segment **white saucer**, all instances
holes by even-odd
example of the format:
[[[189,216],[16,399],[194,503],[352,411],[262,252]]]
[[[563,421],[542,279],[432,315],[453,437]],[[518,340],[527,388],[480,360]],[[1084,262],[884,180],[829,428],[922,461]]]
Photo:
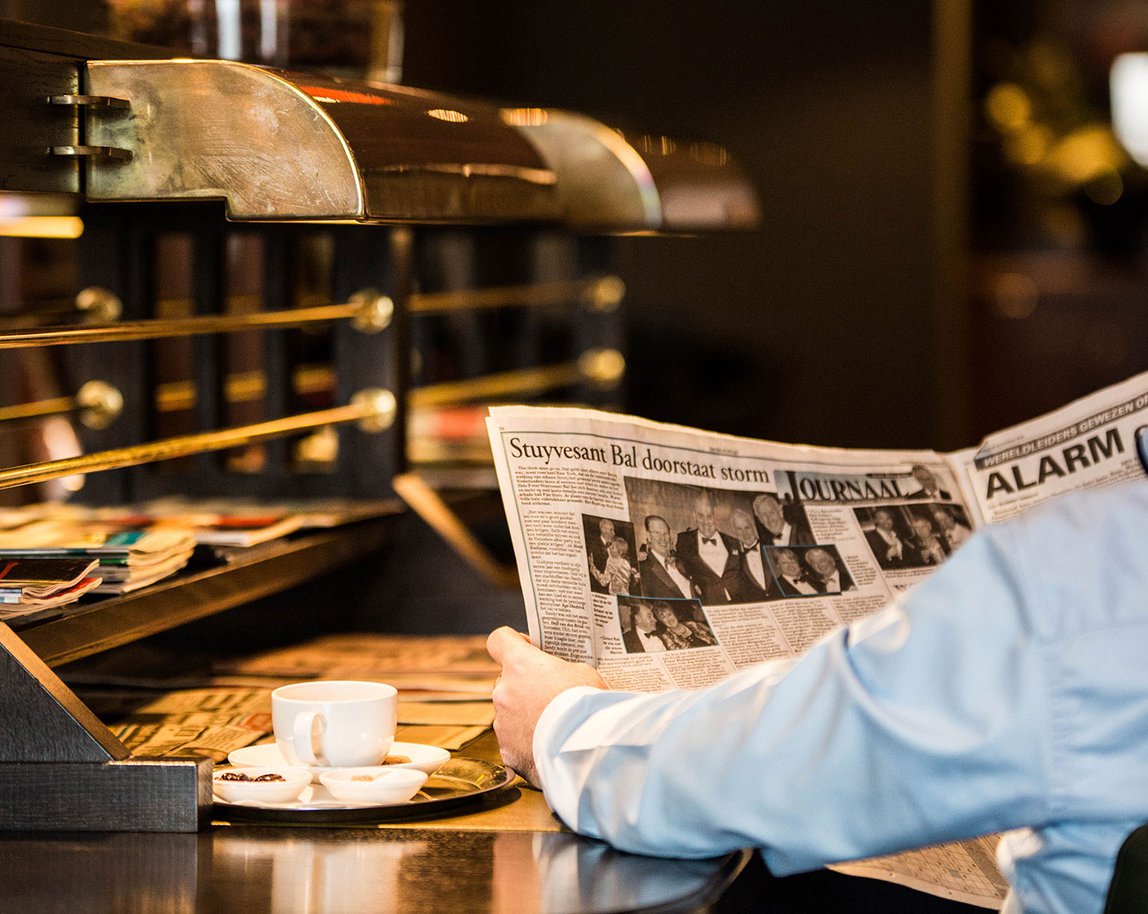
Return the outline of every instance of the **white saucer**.
[[[439,747],[423,744],[404,742],[394,742],[389,752],[391,756],[399,755],[409,757],[412,761],[405,763],[396,763],[386,767],[399,769],[404,768],[415,768],[432,776],[450,757],[450,752]],[[263,767],[274,768],[288,765],[277,744],[273,743],[264,743],[241,748],[228,753],[228,760],[234,767]],[[319,784],[319,775],[336,769],[325,767],[311,766],[313,784]]]
[[[283,802],[268,802],[251,799],[225,800],[216,793],[213,797],[213,801],[217,804],[232,806],[246,806],[264,809],[311,809],[321,807],[347,808],[350,804],[345,803],[335,800],[322,785],[313,784],[305,787],[297,799]]]
[[[313,810],[326,808],[333,809],[351,809],[360,807],[399,806],[409,804],[411,800],[404,800],[398,803],[353,803],[335,799],[324,785],[313,784],[305,787],[297,799],[280,802],[271,802],[252,799],[239,799],[225,800],[217,794],[212,797],[216,804],[227,806],[245,806],[259,809],[282,810]]]

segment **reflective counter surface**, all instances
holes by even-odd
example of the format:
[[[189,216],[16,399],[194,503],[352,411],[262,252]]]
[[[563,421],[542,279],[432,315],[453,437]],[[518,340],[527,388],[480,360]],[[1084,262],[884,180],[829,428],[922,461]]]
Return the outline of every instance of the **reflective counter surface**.
[[[53,914],[375,914],[458,912],[598,914],[622,911],[708,911],[738,874],[748,855],[738,854],[705,861],[666,860],[627,854],[565,831],[547,808],[541,795],[520,782],[441,818],[343,827],[217,823],[199,834],[68,833],[0,834],[0,914],[35,911]],[[497,744],[490,732],[457,755],[498,760]]]
[[[198,834],[130,833],[0,833],[0,914],[399,914],[619,914],[624,911],[669,914],[820,914],[845,909],[856,914],[974,914],[982,910],[884,882],[824,870],[780,879],[769,874],[758,855],[739,853],[698,862],[630,855],[568,832],[550,812],[541,794],[519,780],[438,817],[364,825],[231,824],[220,820]],[[498,743],[489,731],[455,755],[499,762]]]
[[[318,829],[246,826],[216,829],[195,835],[91,834],[48,835],[31,838],[0,836],[0,910],[97,914],[199,914],[217,912],[284,914],[351,914],[355,912],[491,912],[497,914],[532,912],[705,911],[735,876],[741,858],[700,861],[669,861],[623,854],[601,844],[563,833],[429,831],[416,828],[385,830],[366,828]]]

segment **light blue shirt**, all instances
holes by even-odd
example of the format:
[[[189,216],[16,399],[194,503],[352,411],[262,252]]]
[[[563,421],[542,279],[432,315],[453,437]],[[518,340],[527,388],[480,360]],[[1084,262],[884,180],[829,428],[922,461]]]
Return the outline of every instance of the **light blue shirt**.
[[[1101,912],[1118,846],[1132,829],[1148,819],[1148,481],[1061,497],[1019,518],[980,530],[926,580],[887,608],[825,638],[796,663],[758,665],[707,689],[640,694],[577,688],[562,693],[548,705],[535,732],[534,755],[548,803],[571,828],[633,852],[699,858],[746,847],[760,847],[773,873],[783,873],[1005,830],[997,857],[1013,888],[1005,910],[1065,914]]]

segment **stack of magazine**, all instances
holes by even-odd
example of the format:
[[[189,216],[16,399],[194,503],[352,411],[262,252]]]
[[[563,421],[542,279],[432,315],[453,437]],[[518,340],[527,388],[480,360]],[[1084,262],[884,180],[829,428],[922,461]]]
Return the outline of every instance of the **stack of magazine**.
[[[57,558],[6,558],[0,558],[0,619],[12,618],[72,603],[101,584],[98,570],[99,560],[81,557]]]
[[[130,505],[91,509],[90,517],[107,522],[157,527],[173,526],[190,529],[198,543],[209,546],[249,547],[280,539],[301,530],[334,527],[394,511],[390,501],[335,498],[262,501],[247,501],[235,499],[194,499],[171,497]]]
[[[191,557],[196,544],[194,533],[189,529],[172,526],[135,526],[97,520],[56,506],[31,506],[3,514],[0,518],[0,561],[40,559],[84,559],[95,563],[98,579],[91,592],[106,594],[128,593],[168,577],[185,566]]]
[[[186,566],[198,545],[214,549],[217,558],[229,561],[247,548],[283,538],[299,530],[331,528],[395,511],[393,500],[330,499],[259,502],[228,499],[199,500],[171,498],[127,505],[97,507],[62,503],[40,503],[0,510],[0,570],[6,561],[69,559],[96,562],[92,581],[74,582],[73,600],[85,593],[126,594],[167,578]],[[3,584],[0,578],[0,619],[32,611],[27,598],[4,600]],[[53,606],[64,603],[63,593],[57,594]]]

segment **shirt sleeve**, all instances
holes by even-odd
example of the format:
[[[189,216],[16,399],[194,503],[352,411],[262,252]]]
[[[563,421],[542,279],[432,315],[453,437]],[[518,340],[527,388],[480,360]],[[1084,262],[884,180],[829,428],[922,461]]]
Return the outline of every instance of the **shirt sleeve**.
[[[883,611],[828,636],[794,664],[756,666],[704,690],[637,694],[581,688],[564,692],[548,706],[535,733],[534,756],[547,799],[558,816],[575,830],[637,853],[702,857],[749,846],[760,848],[776,874],[1022,826],[1040,826],[1074,812],[1065,799],[1075,787],[1057,782],[1058,758],[1074,750],[1061,713],[1073,703],[1104,701],[1105,695],[1063,692],[1058,679],[1079,636],[1144,623],[1148,560],[1143,541],[1148,525],[1148,486],[1139,483],[1133,498],[1058,499],[1052,508],[978,532],[934,574]],[[1112,572],[1113,548],[1123,565],[1100,588],[1090,587],[1102,572]],[[1073,712],[1087,719],[1095,709],[1084,705]]]

